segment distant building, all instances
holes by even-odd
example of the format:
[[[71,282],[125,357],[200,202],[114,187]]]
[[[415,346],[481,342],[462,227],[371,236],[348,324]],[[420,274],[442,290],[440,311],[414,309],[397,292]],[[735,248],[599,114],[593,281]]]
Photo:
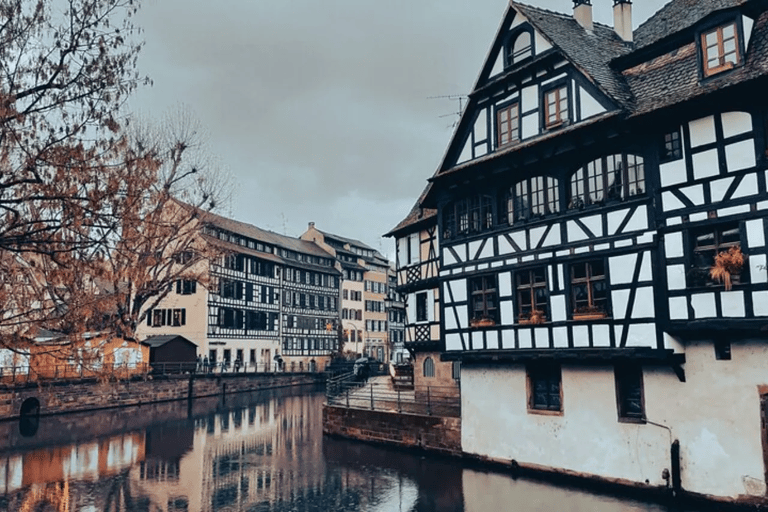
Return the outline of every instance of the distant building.
[[[334,256],[343,276],[342,289],[341,317],[344,351],[372,357],[384,362],[390,362],[390,348],[388,326],[387,298],[390,269],[390,262],[376,250],[359,241],[320,231],[310,221],[307,231],[299,237],[305,241],[314,243]]]
[[[332,326],[339,321],[340,273],[334,266],[334,257],[315,244],[261,229],[255,226],[216,215],[206,214],[206,224],[201,227],[205,243],[214,244],[225,253],[219,262],[210,266],[208,283],[177,281],[171,293],[155,308],[147,313],[147,320],[137,331],[140,338],[162,335],[181,335],[196,344],[202,357],[234,370],[237,360],[245,369],[275,370],[282,359],[283,368],[292,371],[322,370],[338,347],[338,336]]]

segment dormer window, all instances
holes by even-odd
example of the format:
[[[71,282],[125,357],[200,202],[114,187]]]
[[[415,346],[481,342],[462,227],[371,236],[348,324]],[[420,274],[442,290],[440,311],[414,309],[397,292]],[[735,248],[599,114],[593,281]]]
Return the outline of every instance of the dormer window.
[[[736,22],[731,22],[726,24],[704,32],[701,34],[702,56],[703,74],[705,78],[733,68],[742,62],[739,47],[738,26]]]
[[[561,126],[569,121],[569,112],[568,91],[567,86],[560,86],[544,92],[544,124],[547,129],[553,129]]]
[[[532,56],[533,55],[532,36],[531,32],[527,28],[511,35],[507,42],[505,52],[505,67],[509,67],[522,61]]]

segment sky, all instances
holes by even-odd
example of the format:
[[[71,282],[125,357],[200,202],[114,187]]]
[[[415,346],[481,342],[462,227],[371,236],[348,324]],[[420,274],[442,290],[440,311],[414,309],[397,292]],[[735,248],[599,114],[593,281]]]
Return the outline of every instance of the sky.
[[[300,236],[313,221],[320,230],[363,241],[393,260],[394,240],[382,237],[406,216],[440,162],[451,139],[460,108],[458,97],[469,94],[508,6],[506,0],[223,0],[145,0],[137,20],[146,43],[139,60],[139,71],[153,80],[153,85],[138,90],[128,108],[142,116],[152,118],[185,108],[207,129],[209,151],[234,182],[232,200],[221,213],[229,217],[289,236]],[[667,0],[636,0],[632,6],[635,27],[663,6]],[[613,21],[611,0],[592,0],[595,20],[611,25]],[[570,14],[572,0],[530,0],[525,3]]]

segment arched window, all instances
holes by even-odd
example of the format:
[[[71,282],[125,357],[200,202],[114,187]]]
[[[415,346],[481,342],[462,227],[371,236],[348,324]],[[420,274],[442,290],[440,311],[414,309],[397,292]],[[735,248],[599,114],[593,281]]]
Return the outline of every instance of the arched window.
[[[477,194],[448,204],[442,209],[443,229],[443,239],[450,239],[459,236],[474,234],[494,228],[494,221],[493,200],[492,196],[484,194]]]
[[[431,357],[427,357],[424,361],[423,366],[423,376],[426,378],[433,378],[435,375],[435,367],[433,359]]]
[[[533,55],[533,41],[531,29],[526,28],[511,35],[507,41],[505,51],[505,67],[509,67],[522,61]]]
[[[539,176],[518,182],[509,189],[507,197],[507,209],[508,221],[510,225],[533,217],[542,216],[560,212],[559,197],[559,181],[555,178]]]
[[[569,208],[576,209],[606,201],[625,200],[634,196],[645,194],[646,189],[643,158],[635,155],[615,154],[592,161],[576,171],[572,176],[570,182],[570,189]]]

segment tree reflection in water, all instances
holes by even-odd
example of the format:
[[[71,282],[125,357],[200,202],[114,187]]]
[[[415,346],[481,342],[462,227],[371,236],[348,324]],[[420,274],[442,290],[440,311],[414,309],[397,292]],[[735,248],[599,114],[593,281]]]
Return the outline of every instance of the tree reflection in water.
[[[0,510],[27,512],[296,512],[311,511],[356,512],[480,512],[509,509],[513,503],[516,511],[558,510],[567,502],[571,511],[607,512],[664,511],[663,507],[615,499],[511,478],[507,475],[464,468],[455,460],[429,457],[323,437],[321,419],[322,393],[294,389],[201,399],[112,411],[42,418],[37,436],[21,439],[11,431],[4,442],[0,424]]]

